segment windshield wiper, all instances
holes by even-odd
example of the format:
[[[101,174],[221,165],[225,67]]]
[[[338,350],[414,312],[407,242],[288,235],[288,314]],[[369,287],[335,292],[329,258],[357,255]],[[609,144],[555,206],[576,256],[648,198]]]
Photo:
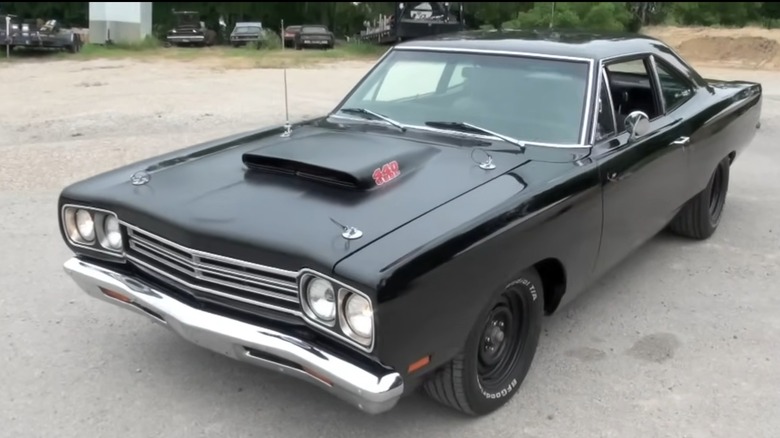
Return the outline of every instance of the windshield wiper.
[[[465,122],[441,121],[427,121],[424,125],[442,129],[475,133],[493,136],[502,140],[520,147],[523,151],[525,148],[525,143],[517,139]]]
[[[405,132],[407,128],[405,125],[388,117],[370,110],[363,108],[341,108],[340,112],[356,114],[361,115],[374,120],[380,120],[385,122],[398,128],[402,131]]]

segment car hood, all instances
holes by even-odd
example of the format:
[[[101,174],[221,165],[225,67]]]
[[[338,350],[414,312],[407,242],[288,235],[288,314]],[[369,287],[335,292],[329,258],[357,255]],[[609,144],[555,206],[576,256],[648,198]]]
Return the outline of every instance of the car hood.
[[[212,143],[206,147],[191,149],[103,174],[64,189],[61,203],[86,202],[115,211],[122,221],[187,247],[285,269],[296,270],[306,267],[330,271],[338,261],[406,223],[516,167],[530,162],[529,156],[510,145],[495,162],[495,170],[483,170],[477,165],[486,155],[475,146],[486,142],[449,136],[397,132],[391,129],[360,124],[349,128],[320,123],[296,127],[289,138],[280,137],[279,129],[265,134]],[[343,238],[341,225],[359,229],[363,236],[352,241]],[[130,175],[136,171],[146,171],[150,181],[143,185],[132,185]]]

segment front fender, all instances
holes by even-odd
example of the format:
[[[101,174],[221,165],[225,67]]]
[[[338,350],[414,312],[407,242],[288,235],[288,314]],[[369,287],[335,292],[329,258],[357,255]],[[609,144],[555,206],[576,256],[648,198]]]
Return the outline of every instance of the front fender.
[[[408,366],[426,355],[431,355],[431,363],[424,371],[429,371],[448,361],[460,350],[479,313],[490,302],[491,292],[504,284],[521,269],[547,258],[556,258],[573,270],[566,275],[578,283],[588,278],[598,250],[601,228],[601,192],[595,171],[584,172],[555,186],[547,186],[544,191],[529,188],[518,171],[508,173],[465,194],[432,211],[355,253],[336,265],[334,275],[348,279],[365,290],[374,290],[376,302],[376,357],[405,375]]]

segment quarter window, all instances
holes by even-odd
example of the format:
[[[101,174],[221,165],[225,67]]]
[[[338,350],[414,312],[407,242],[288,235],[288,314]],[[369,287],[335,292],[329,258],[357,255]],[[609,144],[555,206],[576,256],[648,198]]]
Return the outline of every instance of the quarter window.
[[[672,68],[668,67],[657,61],[656,62],[656,68],[658,75],[663,98],[665,103],[665,108],[667,112],[674,110],[687,100],[692,94],[692,90],[688,83],[677,75]]]

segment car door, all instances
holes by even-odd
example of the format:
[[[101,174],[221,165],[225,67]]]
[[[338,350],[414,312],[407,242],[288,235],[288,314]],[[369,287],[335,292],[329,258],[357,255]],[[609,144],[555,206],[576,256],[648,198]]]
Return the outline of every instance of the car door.
[[[632,58],[618,59],[605,64],[602,76],[602,90],[606,87],[608,92],[602,94],[612,102],[601,104],[602,112],[605,107],[613,112],[616,134],[604,137],[594,145],[594,156],[598,163],[603,195],[603,216],[602,239],[595,269],[598,275],[609,269],[666,226],[684,199],[682,188],[686,186],[687,164],[686,154],[687,140],[682,134],[682,123],[672,115],[665,114],[663,97],[660,92],[653,60],[649,54]],[[624,123],[628,115],[639,110],[646,118],[646,131],[634,139]]]

